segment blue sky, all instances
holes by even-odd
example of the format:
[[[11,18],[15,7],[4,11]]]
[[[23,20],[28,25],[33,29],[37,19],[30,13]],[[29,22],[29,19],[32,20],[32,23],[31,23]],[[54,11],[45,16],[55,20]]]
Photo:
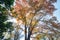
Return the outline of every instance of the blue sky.
[[[56,6],[54,7],[58,9],[55,11],[54,12],[54,16],[56,16],[60,23],[60,0],[56,0],[58,1],[54,4]]]

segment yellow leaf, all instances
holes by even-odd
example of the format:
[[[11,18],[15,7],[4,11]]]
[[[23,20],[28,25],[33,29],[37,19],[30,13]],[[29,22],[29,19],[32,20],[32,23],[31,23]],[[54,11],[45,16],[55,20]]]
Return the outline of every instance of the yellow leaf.
[[[30,19],[34,16],[34,13],[31,13],[25,18]]]
[[[36,37],[37,40],[40,40],[43,36],[43,34],[37,34]]]
[[[38,28],[34,28],[32,31],[32,33],[34,33],[38,32]]]
[[[32,24],[32,26],[36,25],[37,24],[37,20],[33,20],[31,24]]]

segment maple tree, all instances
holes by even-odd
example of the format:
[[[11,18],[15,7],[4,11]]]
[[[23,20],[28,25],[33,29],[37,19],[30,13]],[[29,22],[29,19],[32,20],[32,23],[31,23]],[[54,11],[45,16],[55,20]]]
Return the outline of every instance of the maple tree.
[[[54,27],[56,28],[60,26],[54,22],[50,21],[50,19],[47,18],[48,16],[52,16],[53,17],[53,12],[54,12],[54,10],[56,10],[55,7],[52,3],[55,3],[57,0],[16,0],[15,4],[16,3],[16,5],[13,7],[13,9],[11,9],[11,16],[16,18],[17,24],[18,24],[18,26],[16,26],[16,29],[18,31],[20,28],[22,30],[25,32],[25,40],[30,40],[31,37],[33,40],[39,40],[45,36],[47,36],[50,40],[53,40],[51,36],[55,35],[55,34],[58,34],[56,33],[56,30],[54,30],[53,28],[50,27]],[[22,24],[24,25],[25,29],[23,29],[19,26]],[[36,35],[36,36],[33,36],[33,35]],[[60,33],[57,31],[58,33]],[[16,38],[15,40],[17,40]],[[50,24],[52,24],[50,25]],[[50,33],[50,32],[52,32]],[[35,38],[37,38],[35,39]],[[48,16],[47,16],[48,15]],[[47,16],[47,17],[46,16]],[[16,37],[16,36],[15,37]],[[49,37],[50,37],[50,38]]]

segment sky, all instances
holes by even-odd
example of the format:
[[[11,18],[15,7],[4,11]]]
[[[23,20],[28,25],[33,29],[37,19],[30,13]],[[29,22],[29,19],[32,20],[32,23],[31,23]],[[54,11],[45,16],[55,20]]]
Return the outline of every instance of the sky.
[[[56,6],[54,7],[58,9],[55,11],[54,12],[54,16],[58,17],[57,18],[57,21],[58,19],[60,23],[60,0],[56,0],[58,1],[54,4]]]

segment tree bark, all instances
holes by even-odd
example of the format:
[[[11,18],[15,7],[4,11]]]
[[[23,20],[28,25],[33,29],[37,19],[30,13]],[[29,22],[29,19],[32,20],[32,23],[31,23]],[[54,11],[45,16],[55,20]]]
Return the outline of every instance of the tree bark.
[[[26,30],[27,32],[27,27],[25,25],[25,40],[27,40],[27,33]]]
[[[29,26],[28,31],[28,36],[27,40],[30,40],[31,33],[30,28]]]

